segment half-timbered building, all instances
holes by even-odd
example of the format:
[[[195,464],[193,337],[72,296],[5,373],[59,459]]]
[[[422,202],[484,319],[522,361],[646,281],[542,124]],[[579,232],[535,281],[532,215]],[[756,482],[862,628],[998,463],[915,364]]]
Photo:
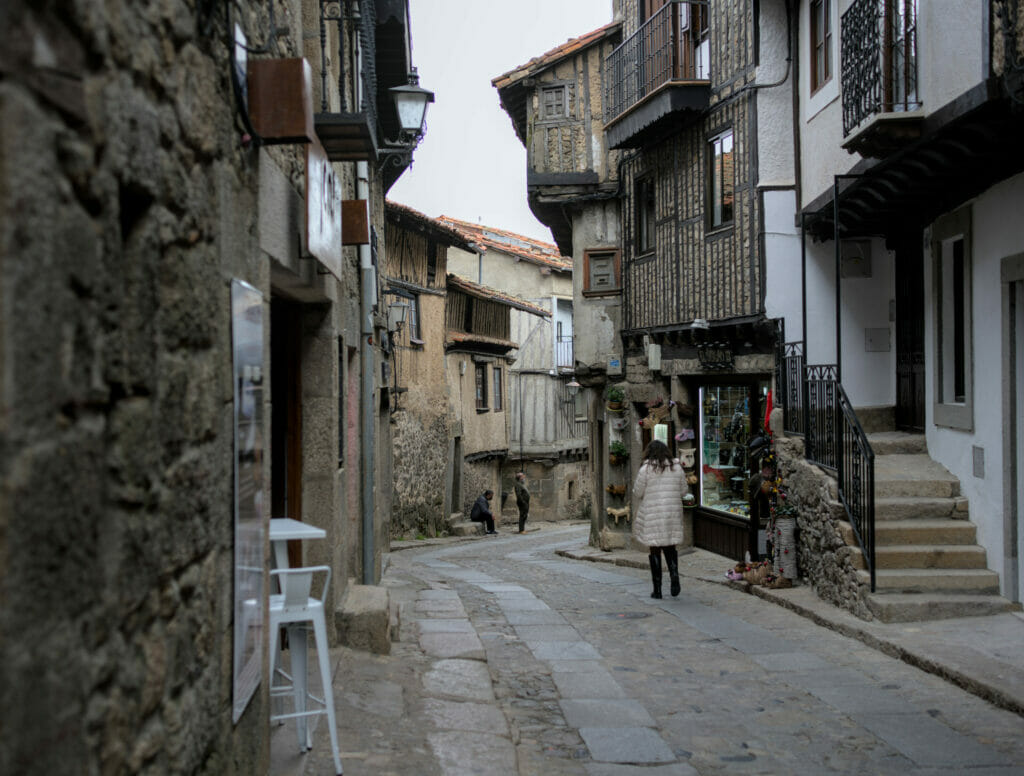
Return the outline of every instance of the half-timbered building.
[[[446,370],[451,418],[451,457],[453,464],[446,487],[467,516],[475,499],[487,489],[501,493],[502,467],[510,453],[508,399],[509,367],[514,361],[518,343],[512,339],[511,310],[517,310],[544,318],[550,317],[550,312],[536,305],[509,294],[449,273],[447,277],[447,295],[445,309],[445,334]]]
[[[795,182],[793,150],[791,40],[788,4],[780,0],[757,3],[615,0],[613,26],[571,42],[551,63],[583,60],[583,51],[601,50],[601,83],[590,83],[589,105],[600,105],[599,135],[603,156],[587,170],[598,182],[587,195],[595,202],[608,195],[599,182],[614,181],[614,191],[602,214],[618,216],[606,233],[613,262],[618,343],[624,368],[615,379],[625,394],[625,411],[596,406],[591,459],[605,461],[610,443],[624,443],[631,453],[629,468],[602,466],[595,506],[595,536],[627,530],[609,525],[604,514],[629,502],[628,485],[652,434],[665,435],[671,448],[692,463],[688,472],[698,503],[687,540],[736,558],[757,550],[757,527],[749,521],[747,440],[761,427],[774,369],[779,320],[798,306],[791,275],[800,267],[798,233],[794,226]],[[507,74],[494,82],[527,147],[531,170],[549,159],[536,144],[549,76],[535,62],[522,68],[534,81]],[[661,423],[639,423],[660,403],[672,407]],[[531,192],[531,202],[555,195],[554,180],[536,178],[550,186]],[[558,235],[559,219],[536,206],[535,211]],[[514,89],[530,90],[524,117]],[[587,238],[585,218],[572,222]],[[592,246],[578,244],[572,231],[575,254]]]

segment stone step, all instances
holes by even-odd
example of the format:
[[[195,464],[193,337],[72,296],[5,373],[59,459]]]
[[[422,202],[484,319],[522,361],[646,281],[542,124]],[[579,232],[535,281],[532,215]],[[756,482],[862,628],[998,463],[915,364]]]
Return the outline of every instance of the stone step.
[[[942,466],[926,455],[907,454],[875,456],[875,499],[902,497],[948,498],[960,496],[960,484],[958,479]]]
[[[999,579],[996,573],[987,569],[961,569],[951,570],[929,569],[879,569],[876,573],[876,592],[909,593],[920,592],[937,593],[999,594]],[[857,573],[860,583],[870,585],[870,578],[867,571],[861,569]]]
[[[876,521],[875,532],[876,549],[883,547],[903,545],[977,545],[976,527],[972,522],[965,520],[941,519],[912,519],[902,520]],[[849,523],[839,522],[839,528],[845,542],[854,548],[857,543],[852,528]]]
[[[876,547],[876,561],[878,569],[987,569],[987,554],[984,548],[976,545],[893,545],[882,547]],[[851,560],[857,569],[867,569],[863,555],[859,548],[853,548]]]
[[[899,454],[927,454],[927,446],[925,434],[913,434],[905,432],[887,431],[885,432],[868,434],[868,440],[876,456]]]
[[[480,522],[467,521],[452,523],[449,528],[449,535],[454,536],[472,536],[484,534],[484,524]]]
[[[877,521],[948,518],[966,520],[969,514],[968,501],[965,497],[945,498],[892,497],[875,499],[875,515]]]
[[[985,595],[942,593],[895,593],[877,592],[866,596],[866,605],[877,619],[885,623],[911,622],[972,616],[984,616],[1019,610],[1020,606],[998,595]]]

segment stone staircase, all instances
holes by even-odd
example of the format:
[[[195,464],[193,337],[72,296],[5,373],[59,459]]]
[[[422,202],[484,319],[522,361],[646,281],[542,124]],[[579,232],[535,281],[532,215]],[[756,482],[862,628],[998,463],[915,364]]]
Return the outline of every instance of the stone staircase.
[[[986,550],[977,544],[976,527],[970,520],[967,499],[960,495],[960,481],[927,455],[925,436],[889,431],[867,435],[875,452],[876,538],[876,593],[868,595],[866,603],[873,614],[882,622],[901,622],[992,614],[1018,608],[999,594],[999,576],[987,567]],[[863,585],[870,585],[870,577],[850,525],[841,523],[845,542],[853,548],[853,561]]]

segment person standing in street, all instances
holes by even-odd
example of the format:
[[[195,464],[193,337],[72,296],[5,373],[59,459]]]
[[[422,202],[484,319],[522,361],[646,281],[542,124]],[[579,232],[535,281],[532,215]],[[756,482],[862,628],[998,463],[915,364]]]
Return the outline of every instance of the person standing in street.
[[[677,596],[680,591],[677,545],[683,541],[682,500],[688,491],[683,468],[678,460],[672,458],[667,445],[657,439],[648,445],[643,463],[638,471],[633,490],[638,506],[632,528],[635,539],[649,548],[649,559],[653,584],[652,598],[662,599],[662,570],[661,555],[664,554],[670,577],[670,591],[672,596]]]
[[[493,490],[488,489],[477,499],[471,511],[470,520],[474,522],[484,522],[486,534],[496,534],[494,518],[490,508],[490,502],[493,498],[494,493]]]
[[[530,501],[530,494],[525,484],[525,473],[521,471],[516,474],[516,480],[514,486],[515,495],[517,507],[519,512],[518,533],[525,534],[525,527],[528,516]]]

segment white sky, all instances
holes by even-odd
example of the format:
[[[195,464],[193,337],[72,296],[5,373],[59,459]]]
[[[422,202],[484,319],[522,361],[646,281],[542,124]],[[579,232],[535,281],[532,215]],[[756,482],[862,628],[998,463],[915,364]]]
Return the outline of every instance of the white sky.
[[[413,64],[418,68],[421,86],[434,92],[437,100],[428,108],[426,135],[414,154],[414,163],[391,189],[387,197],[433,217],[443,215],[504,229],[551,243],[551,232],[533,217],[526,199],[526,154],[501,106],[490,80],[565,42],[611,22],[612,0],[520,0],[511,3],[498,0],[410,0]]]

